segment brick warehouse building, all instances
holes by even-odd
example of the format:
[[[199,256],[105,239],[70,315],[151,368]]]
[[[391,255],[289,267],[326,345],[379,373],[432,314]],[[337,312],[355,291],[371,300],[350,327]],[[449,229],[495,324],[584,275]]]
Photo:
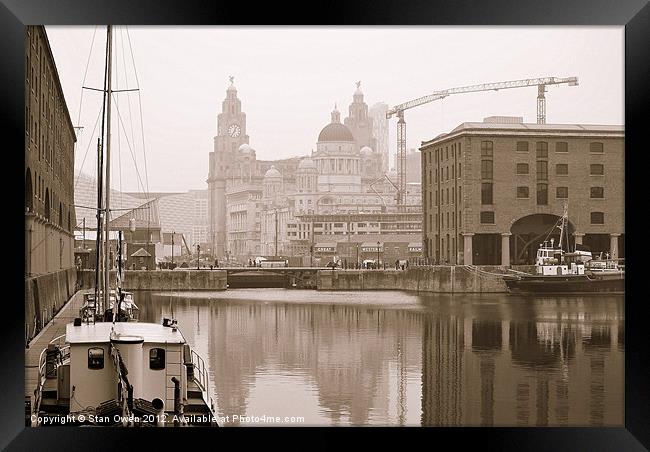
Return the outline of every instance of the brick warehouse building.
[[[56,67],[44,27],[40,26],[27,26],[25,36],[25,226],[25,273],[27,277],[64,270],[74,267],[73,259],[75,218],[73,177],[74,171],[74,145],[76,137],[60,83]]]
[[[593,252],[610,252],[612,257],[624,257],[624,126],[611,125],[525,124],[521,118],[491,117],[480,123],[463,123],[450,132],[422,143],[423,254],[429,261],[439,263],[489,265],[529,264],[533,262],[536,250],[562,214],[564,205],[568,202],[570,246],[581,243],[590,247]],[[551,236],[558,240],[560,231],[556,228]]]

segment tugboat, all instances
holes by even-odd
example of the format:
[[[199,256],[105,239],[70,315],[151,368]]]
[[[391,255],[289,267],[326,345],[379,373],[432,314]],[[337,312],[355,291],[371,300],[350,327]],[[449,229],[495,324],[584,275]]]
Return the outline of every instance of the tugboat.
[[[107,27],[106,94],[104,107],[107,116],[106,143],[106,176],[105,205],[102,207],[102,196],[98,196],[98,219],[96,285],[94,293],[85,295],[79,317],[67,325],[65,334],[53,339],[41,353],[38,366],[38,377],[29,421],[32,426],[78,425],[137,426],[218,426],[214,403],[210,395],[208,374],[203,360],[188,344],[175,320],[164,318],[161,324],[140,322],[132,294],[121,290],[121,276],[122,266],[118,263],[117,290],[111,290],[108,283],[109,257],[109,215],[110,185],[109,180],[110,156],[111,40],[111,25]],[[100,287],[100,273],[99,256],[101,249],[101,212],[105,213],[104,288]],[[102,184],[102,171],[98,169],[98,192]],[[121,263],[121,245],[118,250]],[[102,146],[98,145],[101,159]]]
[[[504,275],[503,279],[511,293],[526,294],[585,294],[592,293],[623,294],[625,290],[625,272],[619,265],[617,260],[607,258],[603,259],[593,259],[591,253],[579,247],[572,252],[565,252],[562,247],[563,238],[566,233],[568,242],[568,210],[565,204],[564,212],[559,221],[560,235],[558,244],[554,247],[554,239],[546,240],[541,244],[536,254],[535,267],[536,273],[532,274],[510,270],[513,274]]]

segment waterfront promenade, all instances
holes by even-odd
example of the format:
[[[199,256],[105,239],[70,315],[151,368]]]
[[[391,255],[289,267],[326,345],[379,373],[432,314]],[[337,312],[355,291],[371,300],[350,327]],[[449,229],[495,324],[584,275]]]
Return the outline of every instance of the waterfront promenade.
[[[29,397],[33,402],[34,390],[36,388],[38,377],[38,366],[40,354],[47,346],[52,339],[65,334],[66,324],[72,322],[78,315],[83,302],[84,289],[76,292],[66,304],[62,307],[54,318],[30,341],[25,354],[25,398]]]

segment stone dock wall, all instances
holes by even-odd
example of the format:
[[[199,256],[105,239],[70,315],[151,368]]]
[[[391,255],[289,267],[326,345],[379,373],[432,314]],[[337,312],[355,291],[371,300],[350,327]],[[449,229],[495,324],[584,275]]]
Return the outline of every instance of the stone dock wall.
[[[424,267],[413,267],[404,271],[400,270],[324,270],[318,271],[317,286],[318,290],[403,290],[419,292],[444,293],[500,293],[507,292],[507,288],[501,276],[507,272],[507,267],[493,266],[428,266]],[[515,270],[528,272],[532,271],[533,266],[513,266]]]
[[[59,311],[68,301],[77,290],[77,270],[73,267],[71,268],[62,270],[55,272],[43,274],[25,279],[25,342],[26,344],[41,331],[41,330]]]

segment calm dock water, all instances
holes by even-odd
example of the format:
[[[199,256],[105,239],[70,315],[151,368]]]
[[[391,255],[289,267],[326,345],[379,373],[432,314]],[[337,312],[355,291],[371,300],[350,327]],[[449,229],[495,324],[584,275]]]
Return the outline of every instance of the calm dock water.
[[[624,296],[548,297],[520,297],[504,294],[482,295],[421,295],[392,291],[353,292],[270,289],[245,289],[220,292],[136,292],[136,301],[142,310],[141,320],[159,322],[164,317],[175,317],[188,341],[206,359],[219,415],[227,419],[226,425],[370,425],[619,426],[624,424]]]

